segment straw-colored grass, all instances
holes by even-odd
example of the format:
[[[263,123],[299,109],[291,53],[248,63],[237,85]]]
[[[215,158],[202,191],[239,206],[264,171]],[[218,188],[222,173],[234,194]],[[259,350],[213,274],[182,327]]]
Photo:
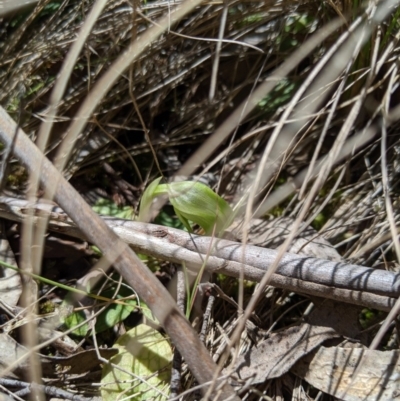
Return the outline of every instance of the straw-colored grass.
[[[357,5],[346,1],[261,1],[203,2],[169,26],[169,12],[181,2],[111,0],[101,9],[86,37],[81,30],[94,5],[94,1],[43,1],[3,16],[0,27],[0,103],[32,140],[38,141],[46,121],[53,120],[45,152],[48,157],[64,164],[63,173],[93,205],[99,196],[136,208],[147,183],[161,174],[169,181],[174,175],[207,174],[215,190],[233,205],[243,201],[240,219],[290,217],[294,222],[293,237],[304,220],[333,245],[344,259],[376,268],[396,269],[400,260],[399,227],[399,172],[400,144],[396,122],[399,118],[398,60],[399,14],[396,1],[380,1],[375,9],[372,4]],[[277,319],[280,328],[300,320],[311,302],[295,294],[270,287],[262,288],[221,276],[216,279],[225,293],[237,299],[248,315],[255,309],[254,323],[261,331],[270,329]],[[241,351],[254,345],[248,331],[240,337],[242,323],[237,323],[236,309],[217,299],[207,330],[205,343],[217,362],[229,336]],[[282,379],[247,388],[241,396],[246,400],[267,399],[291,399],[295,387],[293,378],[289,374]],[[29,181],[24,169],[11,157],[5,182],[7,190],[23,195]],[[67,76],[59,76],[72,45],[82,40]],[[76,134],[78,139],[72,141],[72,154],[67,160],[58,153],[66,136]],[[162,279],[174,273],[175,267],[158,261],[155,268]],[[189,390],[195,381],[184,364],[182,390]],[[167,205],[163,221],[173,218]],[[312,398],[317,395],[304,383],[304,388]],[[242,240],[251,242],[251,233],[243,233]]]

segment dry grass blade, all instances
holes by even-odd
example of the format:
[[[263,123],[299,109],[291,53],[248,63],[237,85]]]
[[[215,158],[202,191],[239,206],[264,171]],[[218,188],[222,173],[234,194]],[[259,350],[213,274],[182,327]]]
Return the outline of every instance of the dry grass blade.
[[[39,0],[2,0],[0,3],[0,16],[2,16],[20,9],[28,6],[36,4]]]
[[[288,237],[279,252],[275,266],[265,276],[257,292],[253,297],[245,311],[244,318],[248,318],[254,309],[263,290],[277,266],[285,251],[295,236],[300,223],[307,212],[316,193],[321,184],[325,181],[334,161],[338,156],[344,144],[350,129],[353,125],[360,109],[363,96],[362,94],[355,104],[340,132],[337,139],[337,145],[330,154],[323,169],[325,172],[320,175],[309,195],[308,202],[303,207],[303,212],[299,215],[292,232]],[[332,66],[328,73],[324,74],[312,84],[313,89],[310,93],[315,93],[338,76],[346,65],[360,50],[362,43],[364,43],[372,32],[372,26],[365,21],[364,26],[359,27],[362,18],[356,20],[352,27],[358,34],[353,37],[345,35],[338,42],[345,42],[345,45],[341,51],[336,52]],[[257,177],[250,196],[250,201],[247,205],[246,214],[247,221],[251,218],[252,212],[252,203],[258,190],[261,186],[261,175],[264,171],[264,166],[271,151],[274,146],[274,134],[268,144],[269,147],[264,154],[260,164]],[[385,3],[380,5],[380,9],[370,8],[366,13],[371,13],[370,17],[376,25],[387,16],[388,12],[386,8],[387,4]],[[310,115],[316,106],[312,105],[301,112]],[[373,75],[371,74],[364,90],[364,97],[366,93],[366,88],[370,85]],[[244,321],[237,329],[236,338],[244,326]],[[276,150],[279,158],[283,151],[282,146]],[[297,133],[293,126],[293,133]],[[279,132],[279,125],[276,131]],[[266,182],[265,178],[262,182]]]
[[[0,103],[22,130],[42,147],[49,160],[58,154],[57,164],[82,196],[99,212],[106,204],[134,215],[146,183],[161,175],[167,181],[181,179],[173,176],[203,171],[205,181],[233,207],[241,201],[248,211],[244,220],[240,209],[235,226],[245,229],[232,232],[234,243],[198,236],[191,237],[177,229],[125,221],[128,215],[103,218],[104,222],[141,254],[154,274],[165,285],[174,278],[176,262],[196,271],[206,258],[213,281],[221,290],[208,314],[201,333],[212,360],[222,364],[253,355],[262,337],[288,332],[288,325],[303,322],[325,310],[325,323],[336,330],[343,318],[338,310],[352,309],[351,317],[344,313],[353,331],[340,334],[366,345],[391,350],[399,347],[394,309],[382,324],[398,295],[400,146],[398,131],[400,10],[398,1],[365,2],[296,0],[197,2],[102,0],[42,0],[36,3],[27,0],[30,6],[0,18]],[[114,257],[101,258],[89,244],[92,240],[54,207],[50,216],[48,235],[44,236],[48,214],[40,221],[42,232],[25,230],[35,241],[24,249],[17,243],[16,250],[24,255],[16,264],[37,266],[48,276],[49,248],[67,237],[66,252],[81,247],[87,268],[97,263],[107,268]],[[27,189],[28,177],[16,160],[7,158],[7,170],[3,168],[6,191],[0,199],[0,216],[15,223],[6,223],[12,238],[21,239],[20,228],[27,215],[47,207],[26,201],[26,188],[32,198],[41,196],[34,185]],[[240,394],[248,401],[329,398],[306,384],[307,376],[280,371],[275,379],[240,383]],[[181,377],[173,385],[184,392],[175,395],[185,401],[193,400],[194,377],[183,363]],[[157,224],[179,228],[171,206],[166,204],[156,218]],[[330,256],[316,256],[310,246],[329,240]],[[56,262],[59,280],[76,264],[62,258]],[[277,236],[281,241],[265,242],[272,234],[267,227],[280,228],[284,222],[291,224]],[[330,308],[320,308],[319,298],[327,298],[344,303]],[[302,256],[283,254],[288,245],[291,253],[307,251],[309,266]],[[243,331],[242,313],[244,308],[249,319]],[[100,345],[103,337],[97,333],[92,342]],[[121,263],[130,256],[123,247]],[[266,288],[254,284],[270,280]],[[91,14],[95,7],[103,8],[99,14]],[[11,1],[0,1],[0,5],[10,7]],[[333,262],[320,262],[334,254]],[[253,244],[270,248],[260,251]],[[122,333],[113,331],[113,341]],[[13,217],[6,213],[19,209]],[[192,315],[193,325],[201,326]]]
[[[115,62],[97,83],[88,95],[79,110],[73,122],[69,128],[55,159],[54,164],[61,171],[68,161],[70,153],[79,135],[98,104],[105,95],[120,76],[139,55],[156,39],[164,32],[168,30],[171,24],[174,24],[196,7],[202,0],[186,0],[182,3],[164,17],[156,24],[136,39],[129,47]]]
[[[341,21],[334,21],[313,37],[307,42],[302,45],[301,49],[293,53],[288,60],[269,76],[264,83],[255,90],[251,97],[242,102],[237,108],[224,122],[216,131],[210,139],[202,145],[199,149],[178,173],[178,175],[188,176],[194,171],[196,167],[209,157],[213,150],[217,148],[219,144],[223,142],[228,136],[266,95],[272,91],[276,84],[294,69],[296,65],[315,49],[315,47],[341,25]]]
[[[102,10],[106,6],[106,1],[98,1],[86,21],[64,64],[50,99],[50,104],[40,131],[38,135],[38,141],[37,145],[40,151],[44,152],[46,148],[52,126],[57,114],[58,106],[64,94],[67,82],[75,65],[78,56],[93,26]],[[21,258],[21,268],[31,271],[36,267],[35,273],[40,274],[36,266],[41,266],[47,225],[47,220],[43,219],[38,226],[34,227],[32,212],[24,223],[21,240],[23,250]],[[40,178],[42,161],[40,161],[37,168],[31,170],[29,191],[28,189],[27,198],[31,200],[35,200],[38,189]],[[24,331],[25,342],[31,349],[36,346],[37,338],[31,334],[37,332],[37,327],[33,318]],[[29,280],[24,278],[26,282],[27,294],[23,294],[21,306],[29,307],[33,302]],[[41,373],[40,369],[31,370],[37,376],[30,378],[32,382],[39,383],[41,379]],[[40,365],[37,360],[33,365]],[[32,252],[31,249],[36,249],[36,252]]]

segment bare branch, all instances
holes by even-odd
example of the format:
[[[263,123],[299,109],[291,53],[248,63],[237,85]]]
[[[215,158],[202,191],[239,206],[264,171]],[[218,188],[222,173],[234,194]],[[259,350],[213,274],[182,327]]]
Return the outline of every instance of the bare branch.
[[[245,280],[260,281],[276,258],[277,250],[248,245],[244,247],[241,243],[201,236],[194,236],[180,230],[156,225],[114,218],[102,217],[106,224],[113,229],[116,234],[138,252],[177,263],[185,262],[187,268],[200,269],[206,257],[208,270],[240,278],[241,271]],[[390,310],[400,293],[400,275],[392,272],[360,266],[301,256],[287,253],[280,262],[277,273],[273,275],[270,284],[274,286],[305,294],[323,297],[386,311]],[[40,203],[35,205],[36,216],[50,214],[49,230],[83,239],[87,238],[64,213],[60,208],[51,204]],[[25,210],[32,206],[27,201],[6,197],[0,197],[0,217],[19,222],[25,219]],[[213,249],[212,255],[206,256],[209,249]],[[214,246],[210,247],[210,241],[214,241]]]

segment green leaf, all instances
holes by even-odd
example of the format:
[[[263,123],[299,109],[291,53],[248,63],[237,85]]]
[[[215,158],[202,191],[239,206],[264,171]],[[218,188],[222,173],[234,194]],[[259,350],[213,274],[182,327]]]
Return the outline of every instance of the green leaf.
[[[96,333],[99,333],[113,327],[124,320],[135,310],[137,303],[136,299],[123,300],[126,305],[114,303],[110,305],[98,316],[96,321],[95,328]],[[117,296],[116,299],[120,299],[134,294],[125,287],[121,287]],[[113,288],[108,290],[101,294],[102,296],[111,298],[115,292],[115,288]]]
[[[190,223],[188,219],[186,219],[185,215],[180,213],[180,209],[176,207],[174,207],[174,210],[178,218],[182,223],[184,226],[188,231],[188,232],[192,232],[193,230]]]
[[[86,320],[87,318],[85,315],[83,311],[78,311],[70,314],[63,319],[63,323],[65,327],[69,330],[75,327]],[[89,326],[87,323],[72,331],[72,335],[73,334],[80,337],[85,337],[87,334],[89,330]]]
[[[127,318],[135,309],[137,305],[137,299],[128,299],[123,301],[124,304],[113,303],[106,307],[106,309],[97,317],[95,325],[95,331],[97,334],[113,327]],[[83,322],[87,317],[82,310],[81,311],[73,312],[64,318],[63,323],[67,329],[72,329],[79,324]],[[117,299],[121,299],[135,294],[132,290],[122,285],[116,298]],[[89,330],[89,325],[87,324],[73,331],[72,333],[77,336],[82,337],[86,336]],[[101,293],[100,295],[105,298],[111,299],[115,295],[116,286],[114,285]],[[74,304],[73,298],[69,299],[67,298],[63,303],[64,306]]]
[[[124,369],[126,371],[122,371],[108,364],[103,367],[101,393],[103,401],[114,401],[118,399],[131,399],[137,401],[161,401],[168,400],[170,389],[169,390],[172,355],[172,351],[169,342],[156,330],[146,325],[142,324],[129,331],[118,339],[116,343],[113,347],[118,348],[119,353],[110,359],[111,363]]]

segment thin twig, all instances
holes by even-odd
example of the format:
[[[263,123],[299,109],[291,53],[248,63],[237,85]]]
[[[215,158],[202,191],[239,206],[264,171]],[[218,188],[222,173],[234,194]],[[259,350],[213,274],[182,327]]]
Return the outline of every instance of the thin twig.
[[[3,378],[0,378],[0,384],[4,386],[16,388],[22,388],[21,390],[14,392],[14,395],[21,397],[26,396],[30,394],[33,388],[47,395],[68,400],[79,401],[92,401],[97,399],[97,397],[84,397],[79,395],[62,389],[54,386],[48,386],[25,382],[19,380]]]

